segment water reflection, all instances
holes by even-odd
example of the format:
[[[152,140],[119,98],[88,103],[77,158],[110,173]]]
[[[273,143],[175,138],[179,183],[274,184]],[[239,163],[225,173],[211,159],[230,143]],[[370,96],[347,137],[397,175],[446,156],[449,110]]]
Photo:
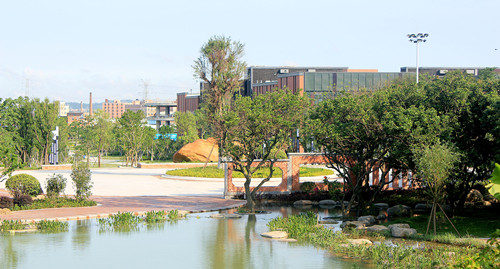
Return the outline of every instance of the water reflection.
[[[342,268],[350,268],[352,264],[343,262],[338,258],[330,256],[327,251],[318,249],[306,244],[281,242],[263,238],[259,234],[268,231],[266,223],[277,216],[288,216],[308,210],[288,207],[265,208],[273,213],[266,214],[245,215],[240,219],[216,219],[210,218],[211,213],[196,214],[178,222],[147,225],[141,225],[139,229],[123,231],[111,231],[102,232],[96,220],[86,220],[70,222],[70,228],[67,233],[51,234],[36,233],[32,234],[1,235],[0,242],[1,253],[0,267],[13,268],[24,268],[35,267],[41,264],[51,264],[51,268],[65,268],[69,263],[74,268],[104,267],[117,268],[139,268],[154,267],[185,268]],[[330,209],[319,209],[318,213],[323,217],[338,214]],[[54,260],[59,262],[52,266]]]

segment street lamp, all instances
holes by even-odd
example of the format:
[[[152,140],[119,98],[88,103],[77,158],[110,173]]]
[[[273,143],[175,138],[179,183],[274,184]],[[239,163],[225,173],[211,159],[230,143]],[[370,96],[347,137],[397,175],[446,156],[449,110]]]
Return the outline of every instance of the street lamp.
[[[430,35],[426,33],[419,33],[415,34],[408,34],[407,36],[409,39],[409,41],[416,44],[416,81],[418,85],[419,79],[419,65],[418,67],[419,59],[419,52],[418,45],[420,42],[424,42],[428,41],[425,39]]]

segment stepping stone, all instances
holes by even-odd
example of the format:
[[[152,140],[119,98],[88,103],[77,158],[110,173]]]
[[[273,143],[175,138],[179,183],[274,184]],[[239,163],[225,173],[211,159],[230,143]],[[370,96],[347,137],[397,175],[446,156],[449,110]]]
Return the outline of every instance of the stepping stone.
[[[352,245],[364,245],[368,246],[373,245],[373,242],[367,239],[347,239],[348,243]]]
[[[242,216],[238,214],[230,214],[225,213],[221,214],[214,214],[209,217],[213,218],[241,218]]]
[[[291,242],[289,243],[299,242],[295,239],[291,238],[287,238],[285,239],[279,239],[276,241],[285,242]]]
[[[283,231],[274,231],[270,232],[266,232],[261,234],[262,238],[263,237],[274,239],[283,239],[288,237],[288,233]]]
[[[312,201],[308,200],[298,200],[300,201],[296,201],[292,204],[295,206],[305,206],[312,205]]]

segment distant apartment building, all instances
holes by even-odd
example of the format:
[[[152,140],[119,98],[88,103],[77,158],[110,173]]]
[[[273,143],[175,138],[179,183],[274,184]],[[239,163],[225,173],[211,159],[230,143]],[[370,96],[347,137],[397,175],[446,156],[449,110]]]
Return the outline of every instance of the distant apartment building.
[[[62,101],[59,101],[59,111],[58,116],[61,117],[66,117],[69,112],[69,105],[66,105],[66,103]]]
[[[183,93],[177,93],[177,111],[182,112],[188,112],[186,111],[193,112],[199,108],[200,102],[200,94],[194,94],[186,92],[181,92]]]
[[[102,106],[103,107],[103,111],[108,114],[111,118],[120,118],[126,110],[126,105],[130,104],[128,103],[123,103],[118,100],[114,100],[111,102],[110,100],[106,99]]]
[[[76,121],[82,121],[85,117],[85,113],[81,112],[68,112],[67,115],[67,121],[68,125]]]

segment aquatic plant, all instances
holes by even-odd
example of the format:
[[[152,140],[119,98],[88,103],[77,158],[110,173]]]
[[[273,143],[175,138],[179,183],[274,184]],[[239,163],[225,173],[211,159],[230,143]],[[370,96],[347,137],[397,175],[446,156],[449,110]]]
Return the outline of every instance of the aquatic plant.
[[[25,228],[27,226],[19,220],[3,220],[0,224],[0,231],[4,231],[3,232],[11,230],[21,230]]]
[[[37,223],[36,222],[36,226],[40,231],[45,232],[63,232],[68,231],[69,224],[67,222],[55,221],[47,220],[43,220]]]
[[[125,212],[121,213],[119,212],[116,214],[112,215],[107,218],[102,218],[98,219],[99,225],[103,228],[109,227],[112,228],[129,228],[135,226],[140,223],[141,219],[140,217],[131,212]]]
[[[152,210],[154,211],[149,211],[145,213],[144,221],[149,224],[150,223],[158,223],[163,222],[167,220],[166,213],[165,211],[156,211]]]
[[[179,214],[178,210],[170,210],[168,213],[168,220],[171,221],[175,221],[182,217]]]

